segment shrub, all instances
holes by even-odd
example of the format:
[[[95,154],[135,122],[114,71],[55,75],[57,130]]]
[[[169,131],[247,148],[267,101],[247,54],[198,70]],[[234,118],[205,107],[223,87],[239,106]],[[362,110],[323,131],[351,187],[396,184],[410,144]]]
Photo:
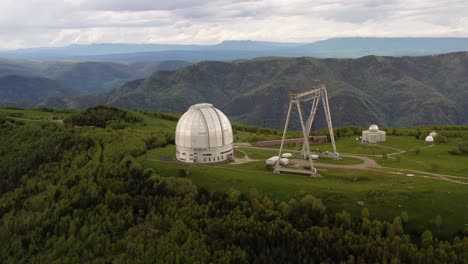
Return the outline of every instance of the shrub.
[[[78,126],[93,126],[105,128],[106,127],[117,128],[124,128],[128,126],[128,124],[142,121],[143,119],[140,114],[129,112],[110,105],[100,105],[88,109],[82,112],[76,113],[64,120],[65,124],[69,125]]]
[[[433,163],[429,166],[431,166],[431,170],[436,171],[440,169],[440,165],[436,163]]]

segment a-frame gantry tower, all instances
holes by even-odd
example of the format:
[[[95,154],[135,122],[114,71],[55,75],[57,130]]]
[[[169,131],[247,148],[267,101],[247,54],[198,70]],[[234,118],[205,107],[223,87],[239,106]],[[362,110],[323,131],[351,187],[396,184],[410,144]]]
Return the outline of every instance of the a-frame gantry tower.
[[[279,157],[277,164],[275,165],[274,172],[278,173],[282,172],[289,172],[307,174],[311,176],[320,176],[316,171],[310,152],[310,147],[309,143],[310,133],[320,99],[323,105],[333,149],[333,154],[337,159],[340,155],[337,153],[336,148],[333,129],[327,93],[325,85],[321,84],[321,85],[312,87],[312,88],[306,91],[298,93],[290,94],[290,102],[287,115],[278,157]],[[304,159],[308,159],[310,164],[310,170],[285,168],[281,166],[280,161],[289,124],[291,112],[295,105],[297,108],[304,139],[302,153]],[[305,123],[304,121],[301,102],[313,101],[312,102],[310,113]]]

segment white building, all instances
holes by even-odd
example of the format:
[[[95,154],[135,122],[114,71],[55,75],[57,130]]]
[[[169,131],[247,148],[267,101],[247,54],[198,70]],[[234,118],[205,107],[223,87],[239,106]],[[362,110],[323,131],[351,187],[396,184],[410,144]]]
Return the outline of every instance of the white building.
[[[379,130],[378,126],[374,124],[372,124],[369,128],[369,129],[362,132],[362,142],[365,142],[375,144],[375,143],[384,142],[386,139],[386,132],[384,131]]]
[[[201,103],[192,106],[182,115],[177,124],[175,141],[176,147],[176,159],[183,162],[192,163],[209,163],[225,161],[233,158],[233,138],[232,127],[230,121],[221,111],[217,109],[211,104],[205,103]]]
[[[429,144],[433,144],[434,142],[434,137],[430,135],[428,135],[425,139],[425,143]]]

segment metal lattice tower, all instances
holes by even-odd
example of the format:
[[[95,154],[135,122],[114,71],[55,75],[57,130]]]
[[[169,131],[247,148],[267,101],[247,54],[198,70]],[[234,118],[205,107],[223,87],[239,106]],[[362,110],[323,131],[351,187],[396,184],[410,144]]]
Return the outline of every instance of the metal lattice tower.
[[[279,157],[277,164],[275,166],[274,172],[279,173],[282,171],[309,174],[312,176],[320,176],[316,171],[310,152],[310,147],[309,143],[310,133],[320,99],[323,105],[327,123],[333,148],[333,154],[336,158],[340,157],[336,150],[334,135],[329,106],[327,93],[325,85],[322,84],[318,86],[315,86],[308,90],[300,93],[290,94],[290,102],[285,124],[280,148],[278,157]],[[310,170],[301,170],[285,168],[281,167],[280,161],[289,124],[291,111],[295,104],[297,108],[304,139],[302,152],[304,159],[308,158],[310,165]],[[304,121],[301,104],[301,102],[313,101],[312,102],[310,113],[305,123]]]

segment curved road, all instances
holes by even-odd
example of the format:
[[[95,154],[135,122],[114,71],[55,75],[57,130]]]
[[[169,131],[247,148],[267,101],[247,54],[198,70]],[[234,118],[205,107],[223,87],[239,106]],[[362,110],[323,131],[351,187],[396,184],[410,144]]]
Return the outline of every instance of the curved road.
[[[363,162],[359,164],[350,165],[332,164],[328,164],[317,162],[315,163],[317,167],[331,168],[352,169],[358,169],[377,168],[381,168],[381,166],[375,162],[376,161],[372,159],[367,157],[360,156],[348,154],[340,154],[341,157],[347,157],[361,160]]]
[[[464,177],[442,174],[433,173],[421,171],[412,170],[408,169],[400,169],[382,166],[377,164],[375,160],[367,157],[351,154],[342,154],[341,152],[340,156],[352,158],[361,160],[363,162],[359,164],[350,165],[332,164],[327,164],[318,162],[314,162],[314,165],[319,168],[325,168],[348,169],[360,169],[376,171],[391,174],[405,175],[408,176],[412,174],[415,176],[435,179],[447,181],[460,184],[468,184],[468,179]],[[302,163],[305,165],[309,165],[308,160],[294,159],[293,161],[296,163]],[[255,160],[250,159],[245,152],[244,162],[239,162],[238,164],[250,162]],[[264,149],[272,150],[268,148],[255,147],[250,146],[242,146],[243,148]],[[289,152],[300,152],[296,151],[286,150]],[[417,172],[417,175],[413,174]]]
[[[381,166],[376,163],[373,159],[366,157],[359,156],[346,154],[342,154],[339,156],[343,157],[347,157],[357,159],[362,161],[362,163],[350,165],[340,164],[331,164],[316,162],[314,160],[314,163],[315,167],[324,168],[348,169],[361,169],[378,168],[382,168]],[[309,165],[309,161],[308,160],[296,159],[291,159],[292,163],[304,165]]]

